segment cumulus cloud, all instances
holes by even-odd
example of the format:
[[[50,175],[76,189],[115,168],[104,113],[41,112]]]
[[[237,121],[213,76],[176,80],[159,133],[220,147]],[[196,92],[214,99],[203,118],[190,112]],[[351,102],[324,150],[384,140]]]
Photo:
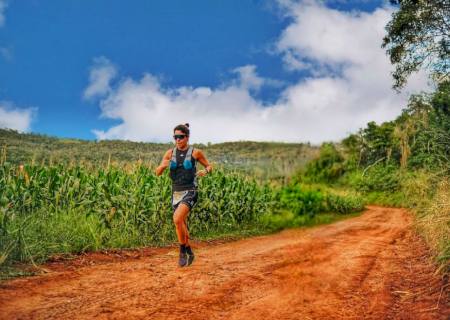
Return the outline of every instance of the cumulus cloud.
[[[36,108],[19,108],[15,106],[10,102],[6,101],[0,101],[0,128],[5,128],[12,129],[23,132],[29,131],[31,127],[31,122],[35,117],[37,110]],[[11,47],[0,47],[0,56],[6,60],[10,62],[13,58],[13,51]],[[0,0],[0,27],[4,26],[5,20],[5,12],[7,5],[6,0]]]
[[[30,108],[24,109],[15,107],[12,103],[8,102],[0,102],[0,128],[7,128],[25,132],[30,130],[31,123],[36,113],[36,109]]]
[[[110,82],[116,77],[117,73],[117,68],[106,58],[102,56],[94,59],[94,63],[90,70],[89,80],[89,84],[82,95],[86,99],[103,96],[111,91]]]
[[[341,119],[350,126],[348,131],[352,131],[371,120],[380,122],[394,118],[405,105],[408,93],[427,89],[426,74],[417,74],[406,89],[404,94],[398,95],[391,88],[392,81],[391,76],[392,66],[380,45],[385,32],[384,27],[390,19],[393,11],[392,7],[382,7],[371,13],[359,12],[344,12],[330,9],[320,3],[313,1],[293,2],[289,1],[282,4],[294,20],[283,32],[277,44],[278,51],[285,56],[284,60],[290,69],[307,69],[319,76],[301,82],[287,89],[286,93],[288,101],[296,101],[306,108],[312,108],[326,113],[328,119]]]
[[[257,75],[256,70],[256,66],[254,65],[247,65],[245,66],[239,67],[234,69],[233,72],[239,75],[239,82],[242,87],[249,89],[254,89],[259,90],[263,84],[265,79]]]
[[[298,65],[312,65],[304,63],[312,60],[318,63],[330,66],[335,66],[339,64],[366,64],[375,60],[387,61],[383,51],[380,47],[386,23],[390,20],[392,9],[388,7],[378,9],[372,13],[354,11],[350,12],[344,12],[330,9],[319,3],[310,1],[305,1],[300,3],[290,2],[284,4],[289,15],[293,18],[293,21],[283,32],[277,45],[279,51],[287,55],[293,69]]]
[[[255,65],[247,65],[236,68],[231,71],[239,77],[236,81],[236,84],[241,87],[250,90],[259,91],[263,86],[274,87],[279,87],[283,85],[283,82],[279,80],[261,77],[257,74]]]
[[[310,72],[310,76],[286,87],[276,102],[268,105],[254,97],[253,93],[267,85],[274,85],[277,81],[259,76],[254,65],[237,67],[231,72],[237,78],[216,88],[206,87],[189,87],[167,88],[154,76],[147,74],[140,79],[123,78],[113,90],[107,85],[107,93],[100,103],[102,117],[120,120],[120,124],[103,131],[93,130],[98,139],[125,139],[141,141],[169,141],[173,127],[180,123],[190,122],[192,131],[192,142],[214,142],[244,140],[271,141],[307,141],[318,143],[327,140],[338,140],[366,125],[368,121],[386,121],[394,118],[406,104],[407,93],[397,94],[391,90],[392,80],[390,76],[391,66],[384,52],[380,47],[386,23],[390,20],[392,9],[386,6],[369,13],[336,11],[316,1],[304,1],[298,2],[282,1],[281,5],[287,14],[291,16],[292,22],[281,34],[276,44],[278,52],[290,70],[305,69]],[[419,75],[410,84],[410,91],[426,88],[426,76]]]
[[[122,120],[122,124],[113,127],[106,131],[94,131],[99,139],[117,139],[167,141],[171,138],[171,131],[176,124],[190,122],[195,141],[219,141],[248,139],[257,140],[270,140],[271,134],[264,131],[264,125],[270,119],[264,119],[264,115],[267,111],[250,94],[247,87],[237,83],[227,85],[217,89],[206,87],[182,87],[174,89],[164,89],[157,78],[149,74],[137,81],[130,79],[123,80],[118,88],[101,102],[102,117]]]

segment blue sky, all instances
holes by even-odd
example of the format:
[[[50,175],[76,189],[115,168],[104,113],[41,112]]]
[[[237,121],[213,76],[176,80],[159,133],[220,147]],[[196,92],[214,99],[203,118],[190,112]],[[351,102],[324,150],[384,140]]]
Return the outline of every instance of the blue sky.
[[[406,94],[398,95],[391,90],[390,67],[380,46],[384,26],[393,9],[382,1],[244,1],[181,1],[55,0],[0,0],[0,126],[57,136],[87,139],[126,139],[140,141],[169,141],[172,127],[179,123],[190,122],[194,141],[213,142],[236,140],[320,141],[338,139],[362,126],[369,120],[383,121],[394,118],[404,105]],[[423,77],[412,82],[412,92],[424,86]],[[379,66],[373,71],[370,65]]]

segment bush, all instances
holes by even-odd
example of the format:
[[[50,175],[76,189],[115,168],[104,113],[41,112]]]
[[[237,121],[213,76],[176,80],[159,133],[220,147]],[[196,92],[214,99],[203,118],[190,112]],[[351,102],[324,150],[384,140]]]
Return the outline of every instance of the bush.
[[[355,195],[345,195],[345,196],[334,194],[327,194],[326,199],[326,205],[328,211],[342,214],[346,214],[356,212],[362,211],[364,208],[364,202],[361,196]]]
[[[399,190],[400,184],[400,174],[397,166],[390,164],[386,165],[382,164],[378,164],[368,169],[361,174],[360,178],[353,181],[357,190],[364,192],[378,191],[393,192]]]
[[[296,216],[308,215],[312,217],[318,213],[329,212],[344,214],[361,211],[364,207],[364,203],[363,199],[360,195],[347,193],[339,194],[331,191],[321,190],[321,188],[317,186],[309,186],[298,184],[293,184],[281,189],[278,194],[278,209],[285,210],[292,212]]]
[[[297,215],[302,215],[307,214],[311,216],[315,215],[315,214],[324,210],[324,198],[323,194],[319,191],[315,190],[309,190],[299,185],[291,185],[281,189],[279,193],[279,207],[290,211]]]
[[[307,164],[302,176],[302,181],[307,182],[315,182],[330,183],[334,182],[342,176],[345,170],[344,165],[344,159],[340,153],[339,153],[334,144],[330,143],[324,143],[321,147],[319,156],[315,159],[311,161]]]

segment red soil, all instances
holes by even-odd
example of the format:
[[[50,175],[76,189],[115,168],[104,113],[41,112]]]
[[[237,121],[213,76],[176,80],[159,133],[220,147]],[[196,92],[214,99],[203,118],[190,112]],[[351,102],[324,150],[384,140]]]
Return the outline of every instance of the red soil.
[[[71,261],[50,263],[44,266],[49,271],[43,275],[0,282],[0,319],[378,319],[450,319],[449,288],[435,270],[424,242],[412,229],[412,215],[403,209],[370,207],[362,216],[328,225],[309,229],[286,230],[277,234],[224,243],[193,243],[196,259],[191,267],[181,268],[177,267],[177,248],[148,249],[140,251],[103,254],[99,253],[87,255]]]

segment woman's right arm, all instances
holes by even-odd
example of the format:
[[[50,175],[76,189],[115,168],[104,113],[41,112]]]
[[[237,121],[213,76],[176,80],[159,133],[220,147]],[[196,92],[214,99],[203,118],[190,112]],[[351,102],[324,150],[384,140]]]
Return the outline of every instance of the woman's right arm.
[[[168,150],[165,154],[160,165],[156,168],[155,173],[158,176],[160,176],[165,170],[169,166],[172,155],[172,150]]]

